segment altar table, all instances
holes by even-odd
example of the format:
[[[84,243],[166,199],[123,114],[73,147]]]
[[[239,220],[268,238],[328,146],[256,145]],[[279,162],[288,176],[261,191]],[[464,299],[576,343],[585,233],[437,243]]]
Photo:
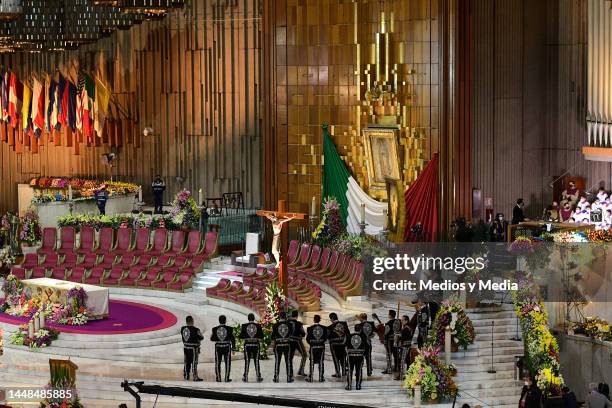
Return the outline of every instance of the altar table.
[[[70,289],[81,286],[87,294],[86,306],[94,318],[102,318],[108,316],[109,312],[109,289],[93,285],[79,283],[49,278],[35,278],[21,281],[25,288],[31,289],[32,296],[41,295],[44,303],[51,302],[64,304],[67,298],[67,294]]]

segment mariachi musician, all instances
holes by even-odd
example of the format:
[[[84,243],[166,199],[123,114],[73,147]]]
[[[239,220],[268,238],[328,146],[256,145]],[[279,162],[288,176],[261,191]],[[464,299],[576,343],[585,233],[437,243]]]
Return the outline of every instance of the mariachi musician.
[[[399,341],[401,330],[401,321],[396,318],[397,315],[395,310],[389,310],[387,323],[385,325],[384,340],[384,344],[386,352],[387,364],[386,369],[381,373],[386,374],[390,374],[398,372],[399,368]]]
[[[331,376],[338,379],[346,374],[346,349],[349,333],[350,335],[349,327],[345,321],[339,321],[337,314],[333,312],[329,314],[329,319],[331,320],[332,324],[328,326],[328,339],[335,369],[335,373]]]
[[[416,300],[412,302],[415,309],[415,313],[412,319],[411,323],[413,327],[418,328],[417,343],[419,348],[423,347],[427,340],[429,329],[430,329],[439,308],[436,302],[430,301],[426,303],[420,295]]]
[[[412,341],[414,332],[414,328],[411,323],[411,319],[406,315],[401,318],[402,325],[400,337],[400,369],[399,375],[394,379],[399,380],[404,380],[405,371],[407,370],[411,363],[410,358],[410,353],[412,345]]]
[[[367,370],[367,375],[370,376],[372,375],[372,339],[376,333],[376,327],[373,321],[367,321],[367,313],[362,313],[357,316],[360,322],[355,325],[355,332],[364,334],[366,338],[365,353],[366,366]]]

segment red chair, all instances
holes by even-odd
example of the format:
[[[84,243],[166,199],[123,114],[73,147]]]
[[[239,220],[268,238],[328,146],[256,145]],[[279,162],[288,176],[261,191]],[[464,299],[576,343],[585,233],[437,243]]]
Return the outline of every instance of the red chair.
[[[186,289],[191,287],[192,285],[193,274],[190,272],[181,272],[177,279],[167,285],[167,290],[179,291],[183,291]]]
[[[300,271],[311,268],[312,267],[317,265],[319,261],[321,254],[321,249],[318,245],[314,245],[312,248],[310,256],[307,262],[306,263],[295,267],[291,267],[289,268],[289,272],[296,271]]]
[[[191,266],[195,269],[200,268],[204,262],[211,258],[217,251],[217,232],[212,231],[207,233],[206,232],[206,236],[203,250],[198,254],[192,255]]]
[[[184,252],[185,250],[185,233],[182,231],[173,231],[171,235],[171,248],[165,253],[170,254],[175,256]]]
[[[168,235],[167,229],[163,228],[159,228],[154,231],[153,242],[153,246],[148,253],[154,256],[158,256],[167,251],[167,247]]]
[[[95,232],[94,227],[88,226],[81,227],[79,235],[80,239],[80,243],[77,252],[80,255],[85,255],[94,252],[95,244]]]
[[[113,247],[113,252],[121,255],[133,249],[132,242],[132,228],[121,228],[117,230],[117,241],[114,249]]]
[[[78,256],[79,255],[75,252],[66,252],[63,257],[61,264],[61,266],[62,266],[69,269],[75,266],[77,262]]]
[[[98,246],[95,250],[95,253],[100,254],[104,254],[108,253],[112,250],[113,246],[113,229],[109,227],[105,227],[100,230]]]
[[[43,229],[41,249],[40,247],[37,252],[42,255],[55,252],[57,243],[57,232],[56,228],[48,227]]]
[[[141,279],[137,280],[135,286],[144,287],[150,287],[152,283],[158,279],[162,269],[158,267],[151,267],[142,275]]]
[[[30,278],[40,278],[47,277],[47,270],[45,267],[41,266],[37,266],[32,269],[30,276]]]
[[[11,274],[21,280],[26,279],[27,279],[27,273],[26,269],[23,268],[18,266],[14,266],[11,270]]]
[[[150,230],[147,228],[138,228],[136,231],[136,237],[134,251],[139,254],[143,253],[150,250]]]
[[[133,265],[136,266],[147,267],[151,265],[152,265],[152,256],[148,254],[140,254],[137,263]]]
[[[98,262],[97,266],[104,267],[102,268],[109,269],[117,263],[117,256],[113,253],[110,254],[102,255]]]
[[[100,266],[96,266],[91,269],[89,276],[85,277],[82,282],[88,284],[92,284],[99,285],[105,272],[104,268]]]
[[[128,269],[132,266],[136,264],[138,261],[138,257],[136,254],[132,253],[126,253],[121,257],[121,261],[117,264],[120,265],[124,269]]]
[[[28,270],[39,265],[39,255],[36,253],[29,253],[25,254],[24,259],[20,266],[25,269]]]
[[[82,282],[85,275],[86,269],[83,267],[78,266],[73,268],[72,268],[71,272],[67,279],[68,280],[74,282]]]
[[[291,240],[289,244],[287,253],[286,258],[287,264],[294,264],[297,259],[299,252],[299,242],[296,240]]]
[[[217,284],[215,287],[212,287],[206,288],[206,292],[207,296],[216,297],[220,294],[226,291],[230,288],[231,284],[231,283],[230,279],[222,278]]]
[[[166,289],[168,284],[172,283],[175,279],[178,273],[178,269],[171,268],[167,269],[164,269],[164,271],[159,277],[159,278],[151,283],[151,287],[161,289]]]
[[[62,266],[57,266],[51,269],[51,276],[49,277],[60,280],[65,280],[66,276],[66,268]]]
[[[59,262],[59,257],[57,253],[53,252],[54,253],[49,253],[45,255],[43,262],[39,265],[47,269],[49,269],[53,267],[58,266]]]
[[[164,268],[173,265],[175,260],[174,256],[166,254],[163,254],[158,257],[155,260],[153,265],[155,265]]]
[[[98,255],[94,253],[85,253],[82,258],[80,262],[77,262],[76,266],[81,267],[85,269],[90,269],[93,267],[97,264]]]
[[[306,264],[310,256],[310,251],[311,247],[310,243],[303,243],[301,246],[299,255],[294,262],[287,265],[288,268],[294,268]]]
[[[75,248],[76,235],[74,227],[69,226],[65,227],[62,227],[60,233],[60,245],[57,252],[61,254],[69,253],[70,252],[74,252]]]
[[[125,273],[123,268],[122,267],[116,266],[111,269],[108,275],[102,278],[102,284],[108,286],[117,286],[119,283],[124,274]]]
[[[191,230],[188,234],[187,243],[185,250],[185,254],[194,255],[200,254],[204,248],[202,244],[201,235],[199,231],[195,230]]]
[[[142,271],[143,270],[132,268],[127,271],[127,275],[126,275],[122,278],[119,281],[119,286],[134,286],[136,281],[140,279]]]

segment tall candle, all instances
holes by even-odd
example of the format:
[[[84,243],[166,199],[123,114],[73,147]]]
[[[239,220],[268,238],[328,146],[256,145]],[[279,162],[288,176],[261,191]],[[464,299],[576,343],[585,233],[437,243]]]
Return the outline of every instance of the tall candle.
[[[312,196],[311,205],[311,214],[312,216],[316,216],[316,197],[314,196]]]
[[[73,198],[73,194],[71,185],[69,183],[68,188],[68,198],[71,202]]]
[[[360,221],[363,225],[365,222],[365,204],[363,203],[361,203],[361,210],[360,217]]]
[[[40,318],[39,326],[41,329],[45,327],[45,318],[44,313],[39,313],[39,320]]]
[[[38,332],[40,328],[40,322],[39,320],[36,316],[33,318],[34,332]]]
[[[142,186],[139,187],[138,195],[138,199],[140,203],[143,202],[142,193]]]
[[[34,321],[32,320],[29,321],[28,330],[28,337],[33,337],[34,333]]]
[[[203,201],[203,192],[201,187],[198,192],[198,205],[202,205]]]

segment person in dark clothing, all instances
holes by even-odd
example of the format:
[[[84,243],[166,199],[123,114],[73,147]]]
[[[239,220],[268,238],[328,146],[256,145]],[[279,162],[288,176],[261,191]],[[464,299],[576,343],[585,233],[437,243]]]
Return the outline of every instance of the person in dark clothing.
[[[525,380],[525,384],[522,389],[518,407],[521,408],[541,408],[541,400],[542,394],[538,387],[535,385],[532,377],[528,376]]]
[[[525,204],[522,198],[518,198],[516,201],[516,205],[513,209],[513,216],[511,222],[514,225],[522,222],[526,220],[523,210]]]
[[[352,382],[353,374],[355,377],[355,390],[361,390],[363,374],[363,365],[365,357],[365,349],[367,342],[367,336],[362,332],[350,334],[348,338],[347,345],[347,384],[345,388],[347,390],[352,390]]]
[[[388,319],[389,319],[385,325],[384,340],[384,345],[386,352],[386,360],[387,362],[386,369],[381,373],[386,374],[392,374],[399,373],[399,342],[401,331],[401,321],[396,318],[396,310],[389,310],[388,315]]]
[[[249,367],[251,359],[254,361],[255,369],[258,383],[263,381],[260,368],[260,341],[265,337],[261,325],[255,322],[255,317],[253,313],[249,313],[248,318],[248,323],[242,324],[241,331],[239,338],[243,340],[244,344],[244,354],[245,366],[243,378],[243,382],[248,382]]]
[[[284,357],[287,377],[287,382],[290,383],[294,381],[293,376],[293,368],[292,361],[290,358],[290,341],[292,334],[292,327],[287,320],[286,312],[279,312],[279,320],[272,326],[272,333],[273,347],[275,355],[275,365],[273,382],[278,383],[279,379],[280,364],[283,357]]]
[[[154,214],[163,214],[163,195],[166,188],[165,182],[163,180],[160,175],[156,175],[151,185],[154,199]]]
[[[309,374],[305,381],[309,382],[313,382],[314,365],[317,364],[319,369],[319,381],[324,383],[324,369],[325,347],[325,343],[327,339],[327,328],[320,324],[321,317],[318,315],[314,315],[314,324],[307,329],[306,340],[310,347],[309,352]]]
[[[181,335],[184,347],[184,379],[189,381],[191,373],[192,375],[193,381],[204,381],[198,377],[197,368],[201,342],[204,338],[199,328],[194,326],[194,321],[192,316],[187,316],[186,321],[186,325],[181,328]]]
[[[400,380],[404,380],[404,376],[406,371],[410,365],[410,351],[412,344],[414,329],[411,325],[411,319],[406,315],[404,315],[401,320],[402,322],[402,327],[400,337],[400,349],[399,353],[400,357],[400,369],[399,375],[394,379]]]
[[[572,391],[566,386],[565,385],[562,389],[562,396],[563,408],[578,408],[578,403],[575,395],[573,391]]]
[[[504,213],[497,213],[496,217],[491,226],[490,236],[493,242],[505,242],[507,239],[508,222],[504,218]]]
[[[106,184],[102,184],[95,194],[95,198],[99,211],[101,215],[105,215],[105,209],[106,203],[108,199],[109,194],[108,193]]]
[[[291,349],[290,352],[290,359],[292,360],[297,350],[301,356],[301,360],[298,372],[297,373],[298,376],[304,376],[306,375],[304,371],[307,358],[307,353],[302,340],[306,334],[302,322],[297,320],[298,314],[298,310],[293,310],[291,313],[291,319],[287,320],[292,327],[292,334],[290,340]]]
[[[347,323],[343,321],[339,321],[336,313],[329,313],[329,319],[331,320],[332,324],[328,326],[328,338],[333,361],[334,362],[335,372],[332,377],[337,378],[346,375],[346,348],[348,337],[350,333]]]
[[[372,366],[372,339],[376,333],[376,327],[373,321],[368,321],[367,318],[368,317],[366,313],[361,313],[358,317],[360,322],[355,325],[355,332],[359,333],[360,332],[365,333],[367,341],[365,349],[366,371],[368,376],[371,376],[373,371]]]
[[[604,396],[610,401],[610,392],[609,385],[606,383],[600,383],[598,386],[598,392]]]
[[[218,317],[220,325],[213,328],[212,332],[211,341],[215,343],[215,367],[216,381],[221,383],[221,364],[223,360],[225,363],[225,382],[231,382],[230,373],[231,375],[231,351],[236,349],[236,345],[232,327],[226,325],[226,317],[222,315]]]

